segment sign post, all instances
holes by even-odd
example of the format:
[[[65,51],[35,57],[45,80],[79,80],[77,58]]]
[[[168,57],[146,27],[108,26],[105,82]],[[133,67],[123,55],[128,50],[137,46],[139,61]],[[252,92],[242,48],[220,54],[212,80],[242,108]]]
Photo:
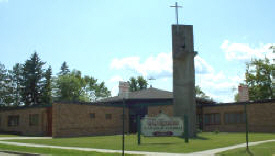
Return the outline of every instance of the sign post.
[[[124,156],[125,146],[125,111],[126,103],[126,99],[128,99],[129,94],[129,90],[128,90],[129,88],[128,83],[120,82],[119,81],[120,88],[121,90],[119,91],[123,94],[119,95],[122,96],[123,109],[122,118],[122,123],[123,121],[122,126],[123,126],[122,131],[122,156]]]
[[[123,132],[122,137],[122,156],[124,156],[125,146],[125,100],[123,97],[123,116],[122,114],[123,118],[123,131],[122,134]]]
[[[249,139],[248,134],[248,124],[247,109],[247,103],[249,100],[248,86],[246,85],[239,85],[238,88],[239,98],[239,102],[246,102],[244,107],[246,124],[246,149],[248,152],[249,148],[248,143]]]
[[[141,136],[141,128],[140,117],[138,114],[137,119],[137,124],[138,138],[138,145],[140,145],[141,141],[140,134]]]

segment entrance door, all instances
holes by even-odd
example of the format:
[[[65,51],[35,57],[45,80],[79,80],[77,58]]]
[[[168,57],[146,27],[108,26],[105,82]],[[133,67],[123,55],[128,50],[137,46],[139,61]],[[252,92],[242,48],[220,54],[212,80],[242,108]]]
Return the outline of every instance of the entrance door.
[[[146,114],[147,116],[148,111],[148,107],[146,106],[135,105],[137,106],[130,107],[129,110],[129,132],[132,133],[136,133],[137,131],[137,117],[139,116],[141,118],[145,117]]]

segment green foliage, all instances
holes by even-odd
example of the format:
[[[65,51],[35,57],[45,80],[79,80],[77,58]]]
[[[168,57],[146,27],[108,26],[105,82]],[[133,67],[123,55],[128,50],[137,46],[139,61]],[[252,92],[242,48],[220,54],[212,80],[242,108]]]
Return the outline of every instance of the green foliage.
[[[12,74],[12,78],[14,85],[13,84],[14,88],[14,106],[19,106],[21,99],[20,93],[21,91],[22,76],[23,70],[22,72],[23,68],[22,65],[18,63],[16,63],[13,68]]]
[[[109,97],[111,94],[106,87],[104,82],[98,83],[97,84],[97,79],[94,78],[86,75],[82,76],[80,71],[76,70],[72,70],[74,71],[61,75],[59,75],[56,84],[58,89],[57,93],[58,101],[77,102],[88,102],[95,101],[100,98]]]
[[[4,65],[0,63],[0,102],[1,106],[5,106],[6,105],[5,101],[7,92],[6,88],[7,88],[6,82],[7,74],[7,70],[6,70]]]
[[[265,58],[264,60],[258,59],[251,60],[251,62],[247,63],[246,72],[246,79],[245,81],[249,88],[249,99],[251,100],[255,100],[266,99],[275,98],[273,94],[272,88],[271,71],[274,70],[275,70],[272,65],[271,63],[270,65],[269,59]]]
[[[73,102],[80,101],[82,95],[81,88],[83,82],[81,82],[82,80],[73,73],[70,74],[62,75],[59,76],[57,81],[57,85],[59,89],[58,93],[60,102],[61,101],[71,101]]]
[[[214,100],[208,96],[201,90],[200,86],[196,85],[198,86],[195,86],[195,93],[196,97],[206,100],[210,102],[214,102]]]
[[[6,70],[4,65],[0,63],[0,100],[1,106],[18,106],[20,103],[21,96],[20,95],[22,76],[22,64],[21,66],[18,62],[13,68],[13,70]]]
[[[68,66],[66,62],[62,62],[61,70],[58,74],[58,77],[52,77],[52,70],[50,65],[46,71],[42,68],[45,63],[41,61],[41,60],[35,51],[27,61],[22,65],[18,63],[14,65],[13,70],[7,71],[4,65],[0,63],[0,107],[5,106],[35,105],[36,104],[49,104],[53,101],[83,102],[88,102],[95,101],[100,98],[109,97],[111,94],[104,82],[98,82],[98,80],[91,76],[82,76],[80,71],[76,70],[70,71]]]
[[[23,66],[23,77],[22,84],[24,88],[21,94],[22,97],[25,104],[25,105],[29,105],[38,104],[42,102],[41,100],[42,84],[42,80],[44,77],[44,71],[42,68],[42,66],[46,63],[41,61],[37,53],[35,52],[34,52],[29,60],[26,60],[25,64]]]
[[[137,91],[145,89],[147,89],[148,84],[147,80],[145,80],[143,76],[138,76],[137,78],[133,77],[130,78],[128,82],[129,84],[130,93],[131,92]]]
[[[51,104],[52,102],[52,91],[51,80],[52,70],[50,65],[49,67],[46,71],[45,74],[45,78],[42,91],[42,100],[43,104]]]
[[[219,134],[219,130],[215,130],[214,133],[215,134]]]
[[[64,61],[61,66],[60,70],[62,70],[57,74],[61,75],[65,75],[69,73],[70,72],[69,67],[70,66],[68,66],[66,61]]]
[[[239,94],[238,93],[234,95],[234,101],[237,102],[239,101]]]

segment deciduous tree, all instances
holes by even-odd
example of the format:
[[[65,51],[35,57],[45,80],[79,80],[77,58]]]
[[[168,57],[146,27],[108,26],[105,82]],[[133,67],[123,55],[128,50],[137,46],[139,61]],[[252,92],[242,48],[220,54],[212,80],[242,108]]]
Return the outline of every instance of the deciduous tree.
[[[255,100],[266,99],[275,98],[273,94],[272,88],[271,71],[274,70],[275,70],[269,60],[270,59],[264,58],[266,59],[254,59],[250,61],[252,62],[247,63],[245,78],[246,78],[245,81],[246,85],[248,85],[249,89],[249,99],[251,100]]]
[[[137,78],[133,77],[130,78],[128,82],[130,87],[131,88],[129,88],[131,92],[142,90],[147,88],[148,84],[147,80],[145,80],[143,76],[138,76]]]

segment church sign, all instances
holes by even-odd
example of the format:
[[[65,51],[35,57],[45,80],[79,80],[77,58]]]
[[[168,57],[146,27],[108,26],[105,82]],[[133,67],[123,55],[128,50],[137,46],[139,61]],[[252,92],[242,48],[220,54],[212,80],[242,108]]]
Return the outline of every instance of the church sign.
[[[170,117],[164,114],[161,114],[156,117],[146,117],[141,120],[141,133],[145,136],[182,136],[183,130],[183,120],[182,122],[181,118],[175,117]]]

